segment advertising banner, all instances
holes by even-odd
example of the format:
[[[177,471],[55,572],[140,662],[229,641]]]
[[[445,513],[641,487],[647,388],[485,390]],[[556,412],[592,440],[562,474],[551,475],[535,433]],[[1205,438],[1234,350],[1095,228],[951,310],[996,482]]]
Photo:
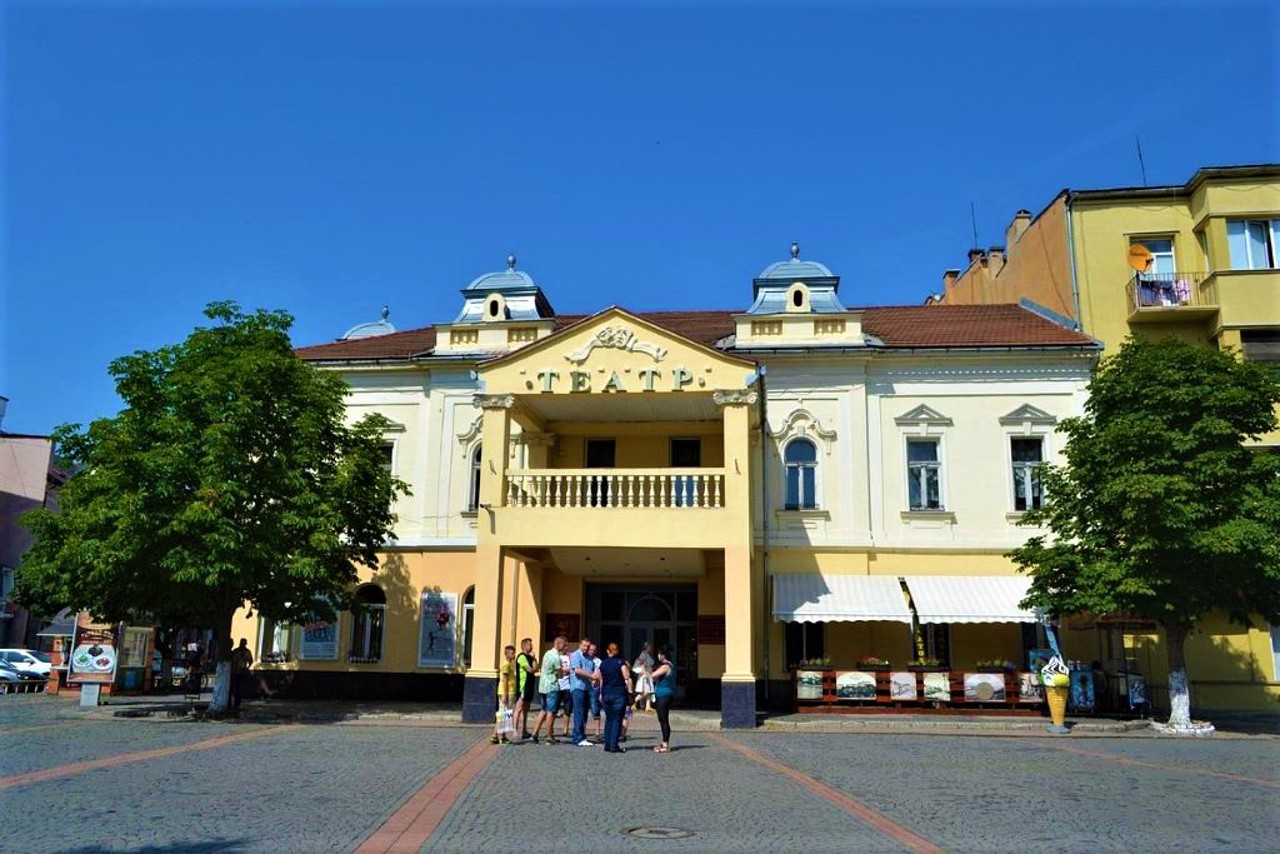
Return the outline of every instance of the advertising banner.
[[[326,661],[334,661],[339,659],[339,635],[340,623],[335,614],[334,621],[316,620],[301,625],[301,636],[299,642],[299,660]]]
[[[68,682],[73,685],[94,684],[110,684],[114,681],[118,660],[118,655],[115,626],[103,623],[93,623],[86,612],[81,612],[76,621],[69,660]]]
[[[422,594],[418,667],[438,667],[453,668],[456,663],[457,608],[457,594],[432,591],[426,591]]]

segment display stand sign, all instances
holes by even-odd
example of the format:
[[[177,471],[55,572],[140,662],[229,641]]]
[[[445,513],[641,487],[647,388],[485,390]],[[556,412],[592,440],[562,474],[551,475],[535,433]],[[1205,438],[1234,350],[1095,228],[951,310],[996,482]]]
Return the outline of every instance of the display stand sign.
[[[101,684],[95,683],[86,683],[81,686],[78,705],[82,707],[97,707],[100,703]]]
[[[452,667],[456,664],[457,608],[457,594],[425,590],[422,596],[418,667]]]
[[[73,685],[104,684],[110,685],[114,681],[118,660],[118,654],[115,627],[109,624],[93,623],[87,613],[81,612],[76,621],[69,660],[68,682]]]

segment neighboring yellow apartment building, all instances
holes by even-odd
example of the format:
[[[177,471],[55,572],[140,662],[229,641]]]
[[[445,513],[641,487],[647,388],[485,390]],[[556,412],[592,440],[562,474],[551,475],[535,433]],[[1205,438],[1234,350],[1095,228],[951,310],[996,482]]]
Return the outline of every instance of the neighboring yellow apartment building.
[[[500,647],[532,637],[540,655],[556,634],[619,642],[630,659],[646,641],[672,647],[684,702],[720,708],[725,726],[753,726],[758,707],[791,702],[791,671],[801,659],[827,658],[846,668],[866,654],[904,665],[922,651],[960,670],[994,658],[1019,662],[1044,641],[1034,616],[1018,606],[1028,583],[1003,555],[1031,534],[1016,521],[1040,496],[1033,463],[1059,458],[1058,420],[1082,412],[1083,391],[1098,350],[1096,342],[1017,306],[845,308],[837,275],[793,252],[755,277],[745,311],[630,312],[613,306],[590,316],[557,316],[541,288],[510,259],[508,269],[479,277],[463,290],[463,307],[454,321],[398,333],[384,320],[358,327],[336,342],[299,349],[301,357],[349,380],[351,418],[378,411],[389,419],[388,465],[413,491],[397,503],[396,538],[338,623],[282,627],[242,613],[234,635],[253,638],[265,680],[297,694],[463,698],[466,720],[491,720]]]
[[[944,272],[942,292],[927,303],[942,306],[1018,303],[1074,325],[1103,344],[1105,354],[1115,352],[1127,335],[1173,335],[1214,346],[1236,349],[1247,359],[1280,365],[1280,165],[1202,167],[1185,185],[1062,191],[1037,215],[1018,210],[1006,233],[1006,246],[970,250],[968,267]],[[1280,695],[1280,627],[1240,628],[1212,618],[1188,642],[1188,664],[1197,705],[1212,708],[1273,708]],[[1160,688],[1164,679],[1164,655],[1155,633],[1129,631],[1124,624],[1076,622],[1081,630],[1067,637],[1082,658],[1136,659]],[[1280,452],[1280,432],[1263,438],[1262,445]]]

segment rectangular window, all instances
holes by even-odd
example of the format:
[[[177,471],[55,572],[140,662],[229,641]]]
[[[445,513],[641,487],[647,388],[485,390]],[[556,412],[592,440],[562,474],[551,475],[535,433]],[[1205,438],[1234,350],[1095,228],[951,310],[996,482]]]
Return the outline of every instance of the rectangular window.
[[[1040,480],[1039,469],[1043,461],[1043,440],[1039,438],[1011,438],[1011,449],[1014,504],[1014,509],[1019,512],[1040,508],[1042,503],[1042,488]]]
[[[1276,373],[1280,375],[1280,331],[1272,330],[1241,330],[1241,340],[1243,355],[1246,360],[1267,365]]]
[[[587,468],[614,468],[616,464],[616,439],[587,439],[585,449],[585,462]],[[592,476],[589,480],[589,507],[609,506],[609,476]]]
[[[699,468],[701,464],[701,440],[697,438],[675,438],[670,441],[670,459],[672,468]],[[693,477],[676,477],[675,482],[675,506],[696,506],[698,502],[697,483]]]
[[[1176,272],[1176,267],[1173,240],[1169,238],[1141,238],[1132,240],[1131,243],[1145,246],[1152,254],[1153,258],[1152,263],[1144,275],[1156,278],[1164,276],[1170,276]]]
[[[1280,682],[1280,626],[1272,625],[1270,629],[1272,653],[1273,657],[1273,681]]]
[[[825,657],[825,623],[807,623],[789,622],[785,624],[786,639],[785,646],[786,662],[789,669],[797,666],[803,661]]]
[[[910,439],[907,442],[907,458],[909,510],[943,510],[940,486],[940,466],[938,441]]]
[[[1231,268],[1239,270],[1256,270],[1277,268],[1280,264],[1277,260],[1277,244],[1280,240],[1280,219],[1260,220],[1228,220],[1227,226]]]
[[[260,645],[259,650],[259,660],[264,663],[271,663],[286,662],[292,660],[293,654],[293,641],[295,626],[289,624],[264,618],[260,619],[259,628]]]

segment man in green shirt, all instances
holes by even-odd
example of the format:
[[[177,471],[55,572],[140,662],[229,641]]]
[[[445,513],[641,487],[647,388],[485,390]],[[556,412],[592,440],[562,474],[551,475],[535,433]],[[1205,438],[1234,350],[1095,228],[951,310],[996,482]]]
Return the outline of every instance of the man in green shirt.
[[[533,653],[533,642],[531,638],[524,638],[521,642],[521,651],[515,660],[517,697],[514,715],[514,721],[521,738],[526,739],[530,737],[527,724],[528,711],[532,707],[537,694],[538,680],[537,658]]]
[[[552,647],[543,657],[539,672],[538,689],[541,701],[541,709],[536,720],[531,739],[534,743],[539,743],[539,736],[544,720],[548,725],[548,743],[554,744],[558,743],[554,736],[554,718],[559,701],[558,681],[562,667],[562,654],[567,644],[565,636],[557,636]]]

